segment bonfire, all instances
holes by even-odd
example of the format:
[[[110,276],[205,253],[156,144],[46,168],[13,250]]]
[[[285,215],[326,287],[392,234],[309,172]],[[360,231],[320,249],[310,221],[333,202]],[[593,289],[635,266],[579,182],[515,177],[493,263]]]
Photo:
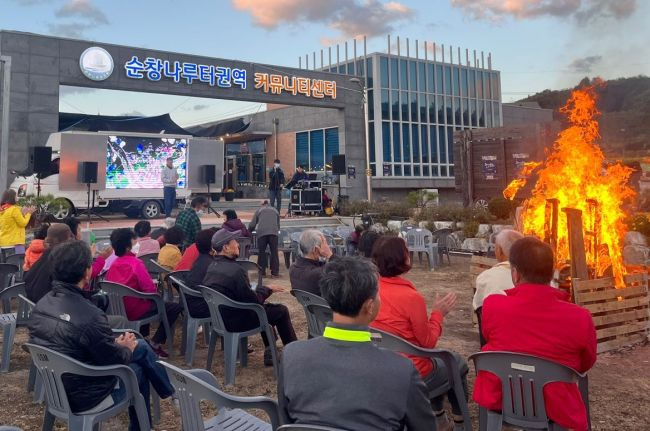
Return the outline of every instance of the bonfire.
[[[603,153],[596,141],[599,137],[598,112],[596,105],[597,97],[594,85],[575,90],[561,111],[567,116],[569,126],[560,133],[551,148],[547,149],[545,161],[527,163],[522,170],[522,178],[514,180],[504,191],[504,196],[512,200],[533,174],[537,177],[530,197],[524,201],[521,216],[522,232],[548,240],[548,200],[557,200],[558,209],[573,208],[582,211],[582,215],[587,263],[596,277],[604,276],[610,267],[618,287],[624,287],[623,276],[625,272],[622,256],[622,244],[626,230],[624,205],[632,201],[636,193],[627,183],[633,170],[619,163],[607,164]],[[557,220],[557,236],[553,239],[558,265],[562,265],[570,261],[567,220],[562,214]]]

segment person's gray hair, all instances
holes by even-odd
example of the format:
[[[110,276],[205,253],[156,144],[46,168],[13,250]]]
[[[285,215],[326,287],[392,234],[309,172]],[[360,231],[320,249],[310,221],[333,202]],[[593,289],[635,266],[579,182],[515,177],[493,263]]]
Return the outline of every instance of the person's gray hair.
[[[510,229],[503,229],[496,235],[495,240],[495,245],[500,247],[505,256],[509,258],[510,254],[510,250],[513,244],[518,240],[524,237],[520,232]]]
[[[316,247],[321,245],[323,240],[323,233],[315,229],[309,229],[302,232],[299,239],[299,245],[301,252],[304,256],[310,254],[314,249]]]

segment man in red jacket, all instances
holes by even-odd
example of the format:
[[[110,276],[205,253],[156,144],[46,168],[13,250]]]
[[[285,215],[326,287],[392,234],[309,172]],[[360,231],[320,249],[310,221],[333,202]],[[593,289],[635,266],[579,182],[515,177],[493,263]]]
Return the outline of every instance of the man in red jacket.
[[[487,342],[481,351],[508,351],[529,354],[545,358],[572,368],[580,372],[587,372],[596,362],[596,333],[592,318],[588,311],[567,301],[567,293],[549,286],[554,270],[553,252],[548,245],[533,237],[526,237],[514,242],[509,257],[514,288],[506,291],[506,295],[492,295],[485,299],[483,306],[483,322],[482,331]],[[587,414],[578,387],[574,384],[555,382],[544,387],[544,398],[548,417],[560,426],[581,431],[588,429]],[[495,375],[482,371],[476,378],[473,399],[481,406],[494,411],[500,411],[502,406],[501,383]]]

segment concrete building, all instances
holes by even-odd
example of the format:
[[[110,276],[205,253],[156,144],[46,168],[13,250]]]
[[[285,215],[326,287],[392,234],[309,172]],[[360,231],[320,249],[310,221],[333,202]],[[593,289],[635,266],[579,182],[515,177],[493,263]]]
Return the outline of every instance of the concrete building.
[[[503,127],[531,124],[538,124],[549,123],[553,121],[553,110],[541,108],[537,102],[515,102],[511,103],[505,103],[502,105],[503,121]]]

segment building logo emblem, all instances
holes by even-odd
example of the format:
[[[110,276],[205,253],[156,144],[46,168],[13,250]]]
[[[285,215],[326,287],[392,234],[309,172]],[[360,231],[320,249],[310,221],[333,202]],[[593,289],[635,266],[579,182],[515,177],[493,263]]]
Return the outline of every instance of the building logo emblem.
[[[102,81],[108,78],[112,74],[114,67],[114,62],[112,56],[105,49],[98,47],[90,47],[81,54],[79,62],[82,73],[88,78],[94,81]]]

